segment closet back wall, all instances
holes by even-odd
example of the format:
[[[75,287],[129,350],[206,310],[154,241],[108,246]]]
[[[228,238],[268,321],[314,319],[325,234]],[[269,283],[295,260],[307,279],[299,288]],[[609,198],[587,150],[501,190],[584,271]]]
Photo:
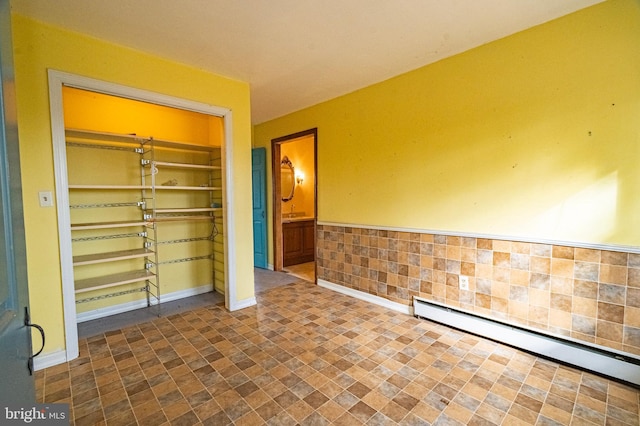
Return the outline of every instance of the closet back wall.
[[[127,134],[134,132],[142,136],[152,136],[157,139],[172,140],[200,144],[206,141],[213,146],[222,146],[223,138],[223,120],[220,118],[190,111],[121,98],[69,87],[63,87],[65,126],[68,127]]]
[[[156,139],[171,140],[216,146],[223,146],[223,122],[221,118],[184,110],[147,103],[68,87],[63,87],[65,128],[69,128],[126,134],[134,133],[143,137],[152,136]],[[82,183],[89,175],[92,182],[100,184],[140,185],[139,170],[124,169],[127,161],[120,152],[87,153],[86,149],[67,149],[67,156],[69,175],[69,183]],[[212,262],[207,260],[175,264],[162,269],[161,293],[165,295],[170,293],[212,285]],[[82,313],[144,298],[144,293],[134,293],[115,298],[108,298],[77,305],[77,312]],[[224,294],[224,268],[222,256],[218,256],[216,260],[215,289]],[[171,258],[182,258],[192,256],[188,245],[178,245],[172,248]],[[92,222],[92,216],[97,213],[95,209],[81,209],[71,213],[83,215],[82,222]],[[86,155],[100,155],[99,167],[95,167],[95,160],[90,162]],[[82,254],[75,251],[82,250],[91,243],[82,243],[74,248],[74,254]],[[215,251],[222,253],[224,248],[219,244]],[[189,162],[189,159],[177,158],[173,161]],[[112,266],[107,264],[100,267],[107,269]],[[200,233],[209,232],[201,228]],[[197,196],[203,194],[191,194]],[[196,226],[192,224],[184,226]]]

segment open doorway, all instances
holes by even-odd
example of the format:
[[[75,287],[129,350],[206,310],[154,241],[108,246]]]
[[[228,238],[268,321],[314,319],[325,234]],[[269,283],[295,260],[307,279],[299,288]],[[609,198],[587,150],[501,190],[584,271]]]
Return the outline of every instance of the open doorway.
[[[58,221],[63,289],[66,360],[78,357],[77,325],[78,315],[84,311],[78,308],[78,294],[87,293],[81,301],[91,308],[85,316],[127,310],[142,303],[148,306],[171,300],[213,290],[224,293],[225,305],[229,310],[235,298],[235,279],[230,276],[229,262],[234,260],[233,236],[229,232],[232,215],[227,215],[231,184],[227,176],[232,156],[231,110],[54,71],[49,71],[52,128],[55,162]],[[202,121],[206,142],[198,136],[193,140],[189,137],[186,143],[176,143],[174,135],[164,135],[157,140],[149,131],[108,128],[70,129],[65,119],[65,92],[70,90],[93,98],[107,96],[107,102],[131,102],[128,106],[141,103],[164,112],[172,111]],[[165,291],[159,291],[157,265],[164,264],[163,276],[185,276],[180,271],[170,271],[176,265],[186,265],[188,262],[207,263],[209,268],[191,268],[192,282],[185,288],[165,287]],[[100,247],[87,254],[75,255],[73,239],[84,245],[110,243],[121,237],[145,240],[142,247],[133,249],[126,247]],[[83,152],[74,156],[78,159],[75,170],[70,169],[68,148],[71,137],[76,149],[84,150],[95,144],[108,149],[91,157],[101,163],[92,168]],[[95,211],[111,208],[141,210],[135,216],[100,220],[97,228],[93,218]],[[136,166],[132,165],[125,171],[108,171],[107,166],[121,165],[118,158],[108,160],[107,155],[111,150],[117,155],[140,156]],[[91,277],[81,277],[81,287],[87,284],[91,288],[78,290],[79,266],[96,264],[101,268],[97,282]],[[138,262],[141,258],[143,265],[140,271],[107,271],[114,262]],[[81,217],[70,213],[71,206],[92,212]],[[92,181],[88,183],[70,182],[82,173]],[[125,194],[133,200],[117,201],[105,198]],[[176,226],[176,214],[180,222],[198,222],[198,226],[193,225]],[[125,302],[93,307],[107,299]],[[148,121],[156,127],[166,124],[161,118]],[[160,181],[160,167],[171,175]],[[156,228],[163,220],[165,225],[160,237]],[[96,235],[75,235],[80,231],[95,231]],[[160,243],[166,255],[157,256]],[[174,254],[164,248],[170,245],[176,249]],[[129,182],[137,172],[138,183]],[[80,196],[96,199],[74,200]],[[186,235],[184,230],[193,230],[193,235]],[[139,274],[131,279],[129,272]],[[149,289],[156,286],[154,295]],[[216,251],[218,262],[213,256]]]
[[[317,129],[315,128],[272,140],[272,170],[274,215],[273,220],[274,240],[274,270],[286,272],[312,282],[316,282],[316,267],[315,260],[317,208]]]

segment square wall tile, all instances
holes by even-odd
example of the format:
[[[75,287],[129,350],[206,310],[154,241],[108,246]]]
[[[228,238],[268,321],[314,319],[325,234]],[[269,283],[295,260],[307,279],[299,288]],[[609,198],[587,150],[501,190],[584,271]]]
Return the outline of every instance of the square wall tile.
[[[640,308],[640,254],[537,243],[423,233],[336,226],[318,225],[318,279],[384,297],[397,303],[411,305],[415,295],[455,306],[460,306],[502,320],[506,317],[515,324],[525,325],[564,335],[570,335],[589,342],[600,339],[598,343],[613,348],[640,354],[640,342],[637,336],[638,322],[635,311],[626,312],[626,308]],[[470,291],[459,291],[458,275],[470,276]],[[599,337],[596,324],[602,324]],[[605,338],[605,330],[612,330]]]

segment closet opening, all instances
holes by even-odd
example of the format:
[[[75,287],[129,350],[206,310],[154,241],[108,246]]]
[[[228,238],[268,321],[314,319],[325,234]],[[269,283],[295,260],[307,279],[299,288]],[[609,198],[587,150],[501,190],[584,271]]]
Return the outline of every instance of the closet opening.
[[[68,361],[78,356],[78,324],[88,321],[143,308],[145,317],[161,315],[163,303],[206,293],[216,293],[229,308],[229,295],[236,289],[229,285],[227,235],[227,182],[226,175],[231,113],[227,110],[91,80],[78,85],[72,77],[70,82],[59,84],[55,106],[52,100],[52,123],[55,153],[65,324]]]

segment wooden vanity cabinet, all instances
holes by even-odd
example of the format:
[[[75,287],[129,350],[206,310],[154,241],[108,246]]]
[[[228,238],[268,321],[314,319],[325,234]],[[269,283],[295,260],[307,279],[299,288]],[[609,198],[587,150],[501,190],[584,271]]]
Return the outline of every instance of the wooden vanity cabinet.
[[[314,261],[315,247],[315,237],[314,220],[300,220],[283,223],[283,266],[287,266]]]

